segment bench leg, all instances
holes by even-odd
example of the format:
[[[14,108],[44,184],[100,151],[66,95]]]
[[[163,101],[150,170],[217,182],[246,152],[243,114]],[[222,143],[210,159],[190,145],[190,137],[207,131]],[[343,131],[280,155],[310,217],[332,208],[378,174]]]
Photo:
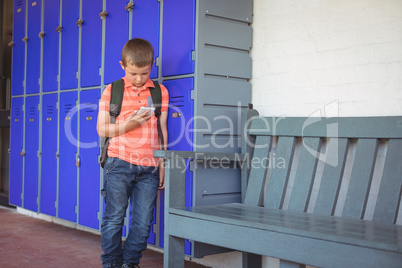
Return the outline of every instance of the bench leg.
[[[164,249],[164,268],[184,268],[184,239],[172,236],[166,234],[165,236]]]
[[[242,260],[243,268],[257,268],[262,267],[262,257],[259,255],[254,254],[250,253],[243,252],[242,255]]]
[[[303,268],[307,267],[303,264],[296,263],[288,261],[282,260],[280,260],[280,268]]]

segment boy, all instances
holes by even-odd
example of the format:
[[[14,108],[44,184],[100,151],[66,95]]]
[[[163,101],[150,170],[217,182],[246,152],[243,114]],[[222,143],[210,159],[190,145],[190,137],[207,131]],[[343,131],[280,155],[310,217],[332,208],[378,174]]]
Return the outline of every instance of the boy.
[[[106,87],[100,101],[97,128],[100,137],[111,137],[108,149],[108,158],[104,167],[104,187],[106,192],[105,201],[106,205],[101,230],[101,244],[104,252],[101,257],[103,267],[138,267],[143,250],[147,247],[147,239],[149,235],[158,189],[164,189],[164,169],[162,160],[153,158],[153,150],[159,149],[158,134],[155,115],[146,113],[136,114],[142,106],[148,107],[148,101],[151,97],[149,87],[155,87],[149,77],[154,61],[154,51],[152,45],[144,39],[136,38],[127,42],[123,48],[121,66],[125,72],[124,81],[124,93],[121,111],[114,124],[110,123],[109,107],[111,92],[111,84]],[[160,121],[164,142],[167,145],[167,127],[168,91],[164,86],[160,84],[162,98]],[[122,249],[122,229],[126,210],[129,200],[131,205],[131,226],[126,240]]]

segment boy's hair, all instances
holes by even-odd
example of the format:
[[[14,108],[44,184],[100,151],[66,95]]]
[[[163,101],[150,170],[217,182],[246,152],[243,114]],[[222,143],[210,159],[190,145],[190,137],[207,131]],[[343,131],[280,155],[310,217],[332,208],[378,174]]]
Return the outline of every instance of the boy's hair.
[[[144,39],[140,38],[135,38],[128,41],[124,46],[122,52],[122,62],[125,67],[129,63],[141,68],[149,65],[153,64],[154,56],[154,50],[150,42]]]

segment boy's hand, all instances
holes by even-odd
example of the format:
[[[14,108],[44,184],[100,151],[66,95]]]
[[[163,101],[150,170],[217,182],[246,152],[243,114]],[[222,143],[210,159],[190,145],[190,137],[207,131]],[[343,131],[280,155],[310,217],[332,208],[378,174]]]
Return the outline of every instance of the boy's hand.
[[[127,131],[135,128],[149,120],[154,114],[154,113],[147,115],[147,113],[144,113],[138,114],[138,111],[133,111],[127,118],[125,121],[127,125],[126,131],[127,129]]]

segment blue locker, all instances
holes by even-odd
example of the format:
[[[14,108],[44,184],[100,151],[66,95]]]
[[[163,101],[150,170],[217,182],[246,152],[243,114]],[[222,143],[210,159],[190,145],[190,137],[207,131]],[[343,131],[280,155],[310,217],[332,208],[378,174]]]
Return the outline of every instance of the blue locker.
[[[82,31],[81,56],[81,87],[99,86],[101,83],[101,78],[99,73],[101,65],[102,20],[99,15],[102,10],[102,0],[82,0],[82,20],[83,18]]]
[[[194,102],[191,98],[191,90],[194,89],[194,78],[185,78],[181,79],[164,81],[163,84],[169,90],[169,103],[170,105],[168,115],[168,150],[176,150],[193,151],[193,130]],[[186,206],[192,206],[192,197],[193,181],[192,172],[188,169],[186,172]],[[164,197],[164,192],[161,192],[160,205],[160,222],[159,231],[160,237],[159,246],[163,248],[164,242]],[[191,244],[186,240],[185,249],[186,254],[191,254]],[[187,166],[189,167],[189,162],[187,162]]]
[[[43,45],[44,49],[43,58],[43,92],[58,91],[58,82],[57,78],[59,67],[59,33],[55,30],[59,24],[59,18],[60,8],[59,1],[44,1],[44,32]]]
[[[22,206],[22,193],[23,171],[23,135],[24,113],[23,104],[24,106],[24,98],[13,98],[12,100],[10,130],[10,181],[9,200],[10,204],[17,206]]]
[[[78,87],[77,73],[78,69],[78,52],[79,28],[76,23],[79,18],[79,0],[71,0],[67,1],[62,1],[62,26],[61,35],[62,33],[61,42],[61,60],[60,83],[60,87],[62,90],[69,89],[74,89]]]
[[[79,145],[80,149],[79,158],[80,162],[79,173],[79,224],[96,229],[99,229],[99,221],[98,217],[100,196],[100,166],[98,161],[99,153],[99,136],[96,130],[97,120],[98,103],[100,98],[100,89],[95,89],[80,92],[80,128]]]
[[[192,59],[192,52],[195,48],[195,0],[181,0],[179,1],[164,1],[163,10],[163,39],[162,48],[163,52],[162,71],[162,76],[168,76],[189,74],[194,72],[194,62]]]
[[[52,216],[56,216],[56,206],[55,206],[57,195],[57,159],[56,155],[57,151],[57,140],[58,112],[57,108],[58,94],[50,94],[48,95],[43,95],[42,110],[42,159],[41,163],[40,208],[40,212]]]
[[[27,44],[27,61],[26,84],[26,93],[31,94],[38,93],[40,89],[39,81],[40,77],[40,65],[41,45],[41,41],[39,35],[41,31],[41,1],[35,0],[29,0],[27,8],[28,10],[28,22],[27,35],[28,39]]]
[[[60,116],[59,120],[60,124],[59,143],[59,187],[58,191],[59,195],[58,206],[58,217],[69,221],[76,222],[77,188],[77,169],[76,165],[77,145],[77,109],[76,104],[78,95],[76,91],[69,92],[64,92],[60,93],[60,99],[59,112]]]
[[[30,210],[37,212],[38,210],[38,170],[39,163],[38,159],[39,145],[39,112],[38,108],[39,102],[39,96],[31,96],[26,98],[25,125],[25,158],[24,181],[24,198],[23,207]]]
[[[125,8],[129,1],[124,1],[120,0],[118,1],[106,0],[106,9],[108,13],[106,17],[106,29],[105,52],[104,79],[104,84],[109,84],[118,79],[124,76],[124,72],[121,67],[119,63],[121,60],[121,55],[122,49],[124,45],[128,40],[129,36],[128,28],[129,12]]]
[[[133,9],[132,36],[132,38],[139,37],[148,40],[152,45],[154,49],[155,54],[154,55],[155,58],[159,57],[159,33],[160,29],[159,12],[159,0],[136,0]],[[150,78],[156,78],[158,75],[158,68],[155,61],[151,73]]]
[[[12,96],[20,95],[24,95],[24,88],[23,84],[24,80],[25,53],[25,44],[23,40],[22,40],[25,36],[25,24],[26,14],[25,10],[26,6],[26,1],[20,0],[16,0],[14,3],[14,10],[13,17],[14,15],[13,27],[13,36],[14,44],[12,52]]]

